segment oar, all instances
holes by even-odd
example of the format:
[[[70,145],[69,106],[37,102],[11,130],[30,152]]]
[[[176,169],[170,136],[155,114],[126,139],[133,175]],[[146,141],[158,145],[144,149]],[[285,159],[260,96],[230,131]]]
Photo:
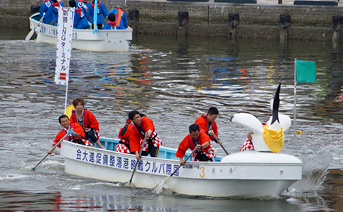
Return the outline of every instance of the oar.
[[[228,156],[229,154],[228,153],[222,145],[223,144],[218,143],[217,140],[219,140],[213,132],[213,136],[215,137],[215,142],[219,144],[223,149]]]
[[[182,165],[178,166],[178,168],[165,179],[154,187],[153,190],[154,192],[158,194],[160,193],[162,189],[164,184],[166,184],[179,169],[181,166]],[[185,162],[189,159],[194,152],[198,150],[194,149],[190,155],[188,155],[188,157],[183,161]]]
[[[40,26],[40,24],[42,21],[44,17],[45,13],[44,13],[42,17],[39,21],[39,22],[36,27],[33,27],[35,28],[31,30],[26,37],[25,40],[28,41],[30,40],[34,33],[36,28],[39,26]]]
[[[50,151],[51,151],[51,152],[55,150],[55,148],[68,136],[68,132],[54,147],[52,147]],[[50,154],[46,154],[45,157],[43,157],[35,167],[31,168],[31,170],[35,170],[36,167]]]
[[[140,158],[139,158],[139,161],[138,159],[135,165],[135,167],[132,174],[130,179],[128,183],[128,187],[129,186],[131,185],[134,174],[140,160]],[[141,157],[143,148],[145,143],[147,139],[146,137],[141,145],[140,154],[139,152],[139,157],[140,157]]]

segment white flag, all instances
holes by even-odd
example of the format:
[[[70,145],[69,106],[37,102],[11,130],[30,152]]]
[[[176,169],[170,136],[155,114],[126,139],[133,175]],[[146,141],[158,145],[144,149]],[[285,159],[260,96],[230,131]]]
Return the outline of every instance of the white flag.
[[[69,69],[71,54],[72,45],[73,25],[74,13],[74,9],[67,9],[60,7],[58,10],[58,21],[57,46],[56,61],[55,78],[54,83],[64,85],[68,84],[69,78]]]

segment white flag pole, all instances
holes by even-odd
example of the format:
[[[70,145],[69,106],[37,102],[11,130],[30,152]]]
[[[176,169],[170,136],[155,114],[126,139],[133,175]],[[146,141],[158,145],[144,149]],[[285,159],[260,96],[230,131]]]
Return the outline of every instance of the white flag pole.
[[[69,80],[69,75],[67,78],[66,88],[65,103],[65,110],[64,114],[66,114],[67,110],[66,112],[67,109],[67,105],[68,95],[68,88],[69,82],[68,84]]]
[[[293,138],[295,137],[296,131],[296,84],[297,86],[296,77],[296,60],[297,60],[295,57],[294,64],[294,118],[293,131],[294,133]]]

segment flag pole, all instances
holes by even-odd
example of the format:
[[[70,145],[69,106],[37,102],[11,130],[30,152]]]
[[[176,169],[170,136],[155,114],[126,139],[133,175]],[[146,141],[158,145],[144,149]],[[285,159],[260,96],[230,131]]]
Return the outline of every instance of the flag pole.
[[[294,139],[296,132],[296,87],[297,83],[296,78],[296,60],[297,60],[295,57],[294,64],[294,116],[293,131],[294,135],[293,136]]]
[[[93,24],[94,26],[93,31],[93,35],[98,29],[97,24],[97,20],[98,6],[98,0],[95,0],[94,4],[94,8],[93,21],[94,21]]]
[[[66,87],[65,102],[65,111],[64,109],[65,113],[63,114],[66,114],[67,110],[67,104],[68,96],[68,92],[69,78],[69,74],[68,74],[66,83]]]

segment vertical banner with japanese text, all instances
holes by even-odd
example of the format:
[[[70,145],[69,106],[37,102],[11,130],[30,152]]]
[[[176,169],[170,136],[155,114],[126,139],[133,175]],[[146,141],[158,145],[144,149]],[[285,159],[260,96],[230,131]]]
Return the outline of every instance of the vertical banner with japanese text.
[[[58,10],[58,20],[57,47],[56,60],[55,79],[53,83],[61,85],[68,85],[69,77],[69,69],[71,54],[73,29],[74,9],[68,9],[60,7]]]

